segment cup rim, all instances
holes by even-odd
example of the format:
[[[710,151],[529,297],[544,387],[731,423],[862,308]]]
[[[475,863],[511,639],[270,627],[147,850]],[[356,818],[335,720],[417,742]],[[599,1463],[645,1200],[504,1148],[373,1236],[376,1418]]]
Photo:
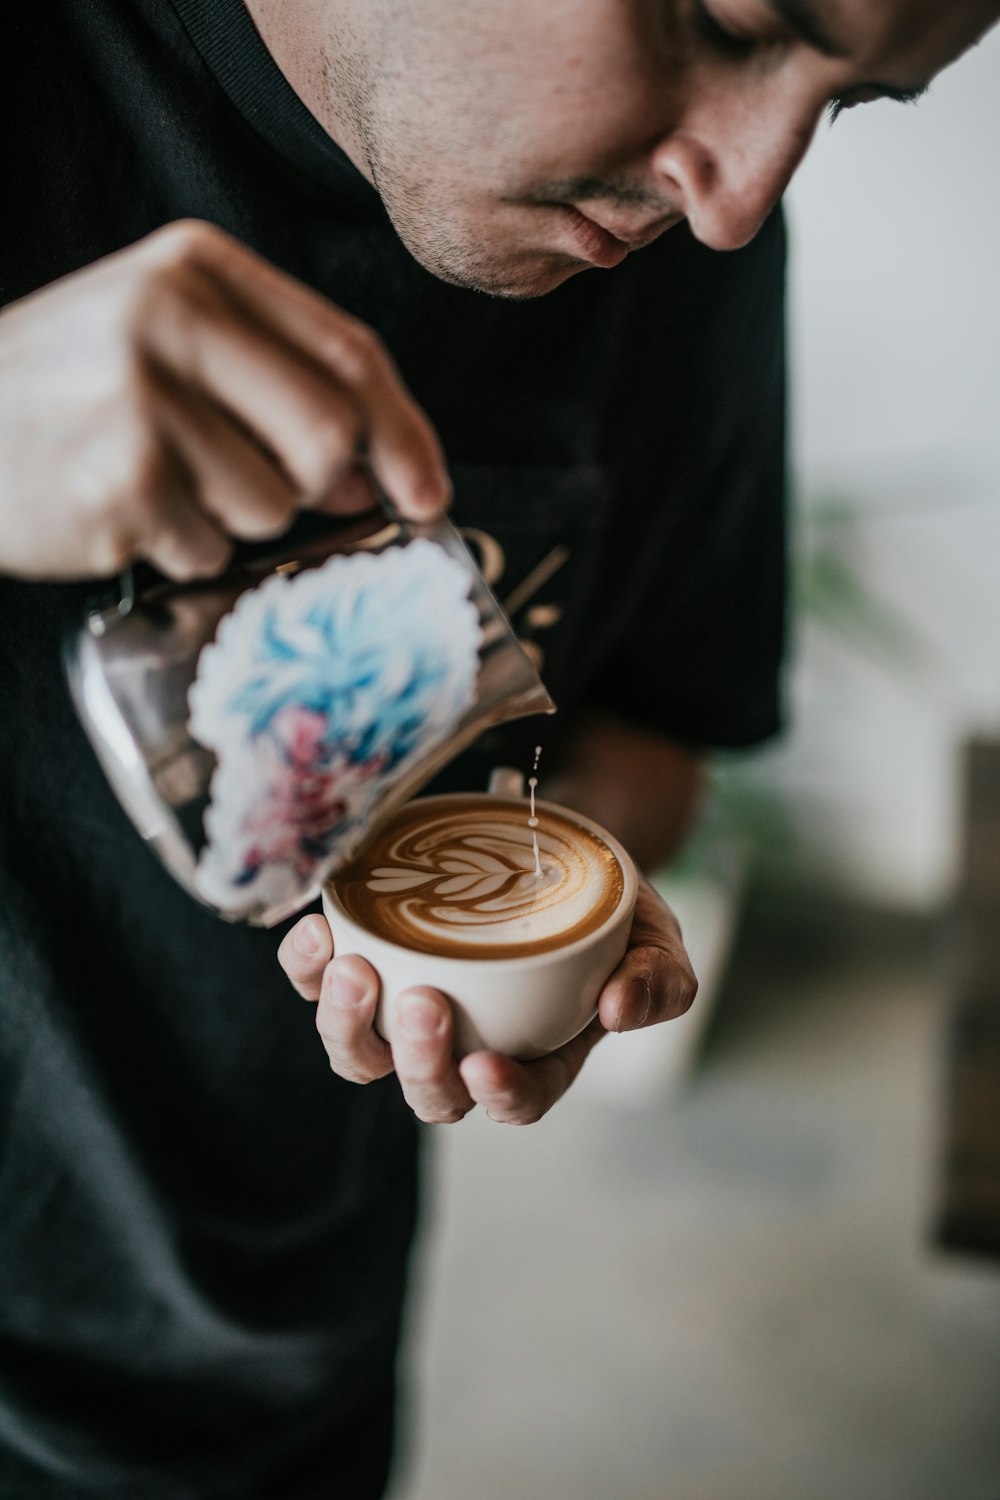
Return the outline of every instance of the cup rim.
[[[462,965],[470,963],[489,967],[493,970],[529,968],[537,969],[586,951],[618,928],[625,912],[630,923],[638,894],[638,874],[634,861],[619,841],[594,820],[564,805],[536,798],[536,806],[547,809],[587,829],[610,849],[622,870],[624,881],[622,894],[614,910],[597,928],[572,942],[534,953],[508,958],[486,958],[473,955],[440,955],[408,947],[373,932],[359,923],[347,912],[335,890],[336,874],[330,876],[322,883],[322,899],[335,907],[338,915],[352,930],[363,934],[366,942],[415,960],[424,960],[435,965]],[[437,793],[425,798],[413,798],[412,802],[431,805],[454,800],[527,805],[527,798],[517,799],[486,791]]]

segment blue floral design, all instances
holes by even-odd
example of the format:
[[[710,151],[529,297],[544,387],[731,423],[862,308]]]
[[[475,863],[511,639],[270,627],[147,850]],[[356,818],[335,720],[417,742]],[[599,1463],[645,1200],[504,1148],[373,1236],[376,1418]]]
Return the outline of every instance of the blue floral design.
[[[478,663],[479,616],[468,598],[468,578],[463,569],[432,543],[419,541],[387,553],[334,559],[315,574],[284,580],[257,599],[252,629],[238,633],[243,665],[230,676],[230,690],[222,701],[241,759],[249,757],[255,768],[251,775],[240,772],[239,855],[228,876],[235,887],[247,887],[264,871],[282,869],[305,887],[341,843],[361,830],[383,790],[410,761],[454,726],[471,700]]]

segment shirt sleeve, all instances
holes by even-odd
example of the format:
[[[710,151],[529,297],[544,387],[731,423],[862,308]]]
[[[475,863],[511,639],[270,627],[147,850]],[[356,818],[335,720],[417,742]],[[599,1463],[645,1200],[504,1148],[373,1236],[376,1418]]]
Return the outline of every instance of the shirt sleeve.
[[[673,292],[646,299],[650,311],[634,362],[636,383],[622,382],[608,431],[622,433],[627,446],[608,557],[608,630],[603,664],[589,696],[591,703],[697,747],[753,746],[778,732],[783,722],[781,679],[785,638],[786,532],[785,231],[777,213],[747,249],[724,256],[688,241],[672,261]]]

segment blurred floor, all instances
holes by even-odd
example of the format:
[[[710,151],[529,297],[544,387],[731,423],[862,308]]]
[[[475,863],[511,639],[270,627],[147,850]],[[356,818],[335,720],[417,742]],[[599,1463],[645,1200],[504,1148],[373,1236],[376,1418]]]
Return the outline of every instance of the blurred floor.
[[[410,1414],[411,1442],[392,1500],[878,1500],[1000,1500],[1000,1265],[944,1257],[927,1243],[933,1210],[943,982],[939,935],[918,920],[795,907],[770,900],[746,919],[698,1072],[679,1099],[630,1111],[570,1097],[542,1124],[522,1130],[495,1126],[478,1115],[435,1133],[436,1164],[411,1337],[416,1393]]]

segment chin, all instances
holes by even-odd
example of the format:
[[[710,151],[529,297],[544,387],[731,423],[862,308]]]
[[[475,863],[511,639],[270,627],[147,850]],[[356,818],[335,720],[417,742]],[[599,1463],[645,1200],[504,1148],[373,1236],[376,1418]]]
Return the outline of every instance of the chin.
[[[478,249],[457,251],[452,247],[442,253],[410,246],[411,251],[425,268],[446,283],[501,299],[528,300],[546,295],[576,274],[592,268],[582,261],[557,252],[518,252],[507,257],[488,257]]]
[[[528,300],[540,298],[550,293],[569,279],[590,267],[577,263],[530,274],[520,274],[508,276],[496,275],[485,277],[442,275],[442,279],[467,289],[500,299],[511,300]]]

